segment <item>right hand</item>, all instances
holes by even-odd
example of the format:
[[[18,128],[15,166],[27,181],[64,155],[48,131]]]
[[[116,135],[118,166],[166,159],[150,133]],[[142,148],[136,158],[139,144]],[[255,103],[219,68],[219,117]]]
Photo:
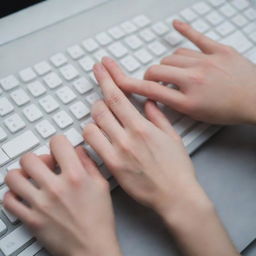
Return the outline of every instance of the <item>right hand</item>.
[[[256,116],[255,112],[256,104],[256,66],[243,57],[236,51],[232,48],[216,42],[196,31],[186,23],[175,21],[174,26],[177,30],[196,45],[202,52],[182,48],[177,50],[170,56],[166,57],[162,60],[160,65],[153,65],[146,72],[144,81],[128,77],[120,70],[113,72],[118,69],[117,64],[113,63],[107,67],[114,80],[123,91],[130,93],[136,93],[162,103],[197,120],[215,124],[227,124],[256,123]],[[179,90],[169,88],[158,83],[159,81],[171,84],[175,84]]]

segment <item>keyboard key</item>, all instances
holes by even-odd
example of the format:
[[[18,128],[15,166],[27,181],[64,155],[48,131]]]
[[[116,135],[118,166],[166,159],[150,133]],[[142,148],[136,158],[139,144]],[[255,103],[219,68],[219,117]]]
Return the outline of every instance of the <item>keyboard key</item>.
[[[4,116],[10,113],[14,110],[14,107],[13,106],[7,98],[3,97],[1,98],[0,99],[0,116]]]
[[[47,113],[50,113],[54,111],[59,108],[59,104],[57,102],[52,96],[49,95],[39,100],[39,102],[40,104]]]
[[[168,27],[162,22],[158,22],[156,23],[152,26],[152,30],[159,36],[162,36],[166,34],[166,33],[170,31],[169,27]]]
[[[248,22],[248,20],[242,15],[240,14],[238,15],[233,18],[232,19],[233,23],[239,27],[244,27]]]
[[[172,46],[173,46],[173,47],[178,45],[184,41],[184,37],[179,33],[176,31],[174,31],[172,32],[166,36],[165,37],[164,39]]]
[[[156,37],[156,35],[149,29],[144,29],[144,30],[140,32],[140,36],[145,42],[149,42],[153,41]]]
[[[125,36],[125,35],[124,31],[119,27],[118,26],[114,27],[110,29],[109,29],[108,33],[115,39],[117,40],[120,39]]]
[[[34,97],[38,97],[42,95],[46,92],[46,88],[43,86],[41,82],[37,81],[33,82],[29,84],[28,83],[28,87],[27,85],[28,89],[30,92]]]
[[[134,55],[142,64],[146,64],[150,62],[153,58],[153,57],[147,50],[143,49],[141,49],[134,53]]]
[[[133,21],[135,24],[136,25],[141,28],[142,28],[150,24],[151,22],[149,18],[144,15],[140,15],[136,17],[133,19]]]
[[[131,35],[133,36],[126,37],[125,42],[131,49],[135,50],[139,48],[143,45],[142,41],[135,35]]]
[[[252,21],[256,20],[256,10],[252,8],[248,8],[248,9],[244,11],[244,15],[251,21]]]
[[[218,41],[219,41],[220,37],[218,34],[212,31],[210,31],[205,34],[205,35],[213,40]]]
[[[79,63],[83,69],[84,71],[88,72],[92,71],[93,67],[95,64],[95,62],[91,57],[87,56],[83,58],[79,61]]]
[[[97,84],[98,86],[98,82],[94,74],[94,72],[91,72],[89,75],[89,76],[93,83]]]
[[[91,118],[93,117],[90,117],[84,121],[83,120],[80,124],[81,129],[83,130],[87,125],[91,123],[95,123],[93,119]]]
[[[3,185],[4,183],[5,175],[2,171],[0,174],[0,185]]]
[[[249,1],[245,0],[234,0],[233,2],[232,0],[232,5],[236,7],[237,9],[241,11],[242,10],[247,9],[245,8],[249,7]]]
[[[7,171],[13,170],[16,169],[20,169],[21,167],[19,160],[11,164],[7,167]]]
[[[221,16],[218,12],[214,11],[215,12],[212,12],[206,16],[207,21],[212,25],[214,26],[218,25],[224,20],[223,16]]]
[[[103,164],[103,161],[95,151],[88,145],[86,145],[85,148],[90,157],[94,160],[97,165],[99,166]]]
[[[236,29],[235,26],[230,23],[230,22],[227,21],[223,23],[216,28],[216,31],[222,36],[226,36],[232,32]]]
[[[131,56],[126,56],[128,57],[123,58],[120,62],[123,67],[129,72],[133,72],[139,68],[141,67],[141,65],[135,58]]]
[[[184,133],[185,133],[193,126],[197,123],[196,121],[191,119],[191,118],[184,116],[181,120],[174,124],[174,126],[173,126],[176,131],[180,136],[184,135]]]
[[[8,129],[11,133],[15,133],[24,128],[26,125],[23,120],[22,120],[18,114],[13,114],[13,115],[9,117],[4,120],[4,123]]]
[[[18,89],[14,91],[10,94],[10,95],[14,102],[19,106],[21,106],[29,102],[30,100],[30,99],[27,93],[22,89]]]
[[[23,82],[29,82],[34,79],[36,78],[36,73],[31,69],[33,68],[27,68],[19,72],[20,77]]]
[[[194,3],[193,9],[200,15],[204,15],[208,13],[211,9],[211,7],[205,2],[200,2],[195,4]]]
[[[70,106],[70,110],[75,117],[79,120],[88,115],[90,112],[89,108],[83,103],[80,101]]]
[[[212,6],[217,7],[218,7],[222,5],[227,1],[225,0],[211,0],[209,1]]]
[[[103,57],[106,57],[110,55],[105,51],[107,50],[101,49],[97,51],[96,51],[94,55],[95,58],[100,62],[101,62]]]
[[[85,40],[84,40],[82,44],[84,48],[85,48],[87,52],[91,53],[98,49],[99,47],[98,43],[92,38],[90,38]]]
[[[3,207],[2,210],[2,211],[7,218],[10,222],[10,223],[14,224],[18,222],[18,218],[11,213]]]
[[[84,57],[84,52],[82,48],[78,45],[76,45],[69,47],[67,50],[67,51],[71,57],[72,58],[75,60],[76,60],[82,57],[83,55]]]
[[[109,37],[107,33],[103,32],[101,33],[96,36],[96,40],[101,44],[99,45],[105,46],[111,43],[112,41],[112,40],[110,36]]]
[[[199,19],[197,20],[191,24],[193,28],[200,32],[200,33],[204,33],[208,31],[210,28],[208,24],[201,19]]]
[[[60,71],[64,78],[68,81],[70,81],[77,77],[78,77],[79,73],[78,72],[74,66],[70,64],[69,64],[65,66],[64,65],[61,69],[60,67]]]
[[[220,12],[225,16],[229,18],[233,16],[237,13],[236,9],[233,7],[228,3],[227,3],[220,8]]]
[[[4,165],[5,163],[9,162],[10,159],[9,158],[0,148],[0,166]]]
[[[5,193],[9,191],[9,188],[6,186],[2,187],[0,189],[0,203],[2,203],[4,198]]]
[[[42,121],[36,125],[36,129],[39,134],[45,139],[55,134],[56,133],[56,129],[54,127],[48,120],[43,120],[45,121]]]
[[[6,91],[10,90],[17,87],[20,84],[16,77],[12,75],[9,76],[0,80],[0,83],[3,89]]]
[[[246,34],[250,34],[252,32],[256,30],[256,23],[254,22],[253,22],[249,24],[243,28],[243,30]]]
[[[0,129],[0,142],[4,141],[7,137],[7,135],[3,128],[1,126]]]
[[[53,119],[60,129],[63,129],[71,125],[73,122],[72,118],[64,111],[61,111],[57,113],[53,116]]]
[[[73,82],[73,85],[75,88],[80,94],[84,94],[94,88],[93,87],[93,86],[91,82],[90,82],[86,79],[82,77],[83,78],[80,78]]]
[[[87,97],[86,95],[86,101],[91,105],[92,105],[97,101],[101,99],[100,95],[96,92],[94,92],[90,93]]]
[[[173,16],[168,17],[166,20],[167,25],[171,27],[173,26],[173,21],[176,20],[182,20],[180,21],[184,20],[181,16],[177,15],[173,15]]]
[[[195,20],[198,16],[192,9],[188,8],[180,12],[181,17],[187,22],[189,23]]]
[[[40,147],[34,151],[32,152],[35,154],[40,156],[41,155],[50,155],[51,153],[50,149],[48,149],[50,148],[46,146],[42,146]]]
[[[76,97],[76,95],[74,93],[69,87],[65,86],[65,87],[60,88],[56,93],[60,100],[65,104],[67,104],[74,100]]]
[[[34,66],[34,68],[38,75],[44,75],[51,71],[51,67],[48,62],[44,61],[43,61],[39,63]]]
[[[33,256],[35,255],[43,248],[41,244],[37,241],[35,242],[30,245],[20,253],[16,256]]]
[[[14,158],[22,154],[31,149],[39,144],[39,142],[38,138],[34,135],[32,131],[27,131],[22,134],[9,141],[2,146],[2,148],[7,155],[11,158]]]
[[[112,44],[108,47],[108,49],[113,56],[117,58],[120,58],[126,55],[128,52],[127,48],[121,43],[120,42],[116,42]]]
[[[129,34],[134,32],[138,30],[138,28],[132,23],[128,21],[125,22],[121,24],[121,28],[125,31],[126,34]]]
[[[32,104],[28,106],[23,109],[23,113],[28,120],[28,121],[33,122],[37,121],[38,120],[43,117],[43,114],[42,113],[36,105]]]
[[[56,54],[50,58],[51,61],[55,67],[59,67],[67,63],[68,60],[67,60],[66,56],[62,53],[58,53]]]
[[[52,72],[50,73],[43,78],[43,79],[46,84],[50,89],[54,89],[61,85],[62,84],[62,80],[61,79],[56,73]]]
[[[0,219],[0,233],[1,235],[5,233],[7,231],[7,227],[5,223]]]
[[[256,43],[256,31],[255,31],[250,35],[250,39],[255,43]]]
[[[0,240],[0,248],[3,253],[7,256],[11,256],[13,253],[19,249],[33,238],[32,233],[23,225],[21,225],[10,233]]]
[[[84,140],[81,134],[77,132],[77,130],[73,128],[72,128],[63,134],[66,136],[73,146],[74,147],[75,147],[82,143],[83,141],[84,143]]]
[[[154,54],[159,57],[160,56],[164,54],[165,52],[166,54],[167,49],[163,44],[157,41],[155,42],[154,42],[148,45],[149,50]]]

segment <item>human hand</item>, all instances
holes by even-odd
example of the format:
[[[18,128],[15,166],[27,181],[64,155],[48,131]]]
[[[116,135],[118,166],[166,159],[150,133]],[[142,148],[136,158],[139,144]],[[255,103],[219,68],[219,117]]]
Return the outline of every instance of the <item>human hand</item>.
[[[151,99],[162,103],[197,120],[215,124],[227,124],[256,123],[255,109],[256,105],[256,66],[249,61],[232,48],[221,44],[210,39],[196,31],[187,24],[179,21],[175,21],[174,26],[177,30],[196,45],[202,52],[182,48],[178,49],[170,56],[163,58],[160,64],[151,66],[145,74],[145,81],[140,81],[126,76],[121,71],[114,74],[113,78],[120,88],[126,92],[143,95]],[[159,84],[160,81],[170,84],[175,84],[179,90],[169,88]]]
[[[109,188],[107,181],[102,177],[93,161],[87,155],[82,147],[78,147],[75,151],[67,139],[63,136],[56,136],[51,139],[50,144],[51,149],[54,159],[49,156],[43,161],[38,157],[30,152],[21,158],[21,165],[22,169],[10,171],[7,175],[5,181],[10,190],[4,197],[4,207],[16,216],[27,225],[38,239],[53,255],[68,256],[78,256],[82,255],[95,256],[104,255],[119,256],[121,255],[115,232],[114,218]],[[57,162],[62,172],[57,176],[53,171]],[[35,185],[30,182],[27,178],[31,178],[35,183]],[[25,204],[18,199],[22,198],[28,204]]]
[[[174,209],[180,208],[196,195],[198,203],[204,196],[196,180],[193,165],[182,143],[181,139],[176,133],[169,122],[152,101],[145,104],[145,113],[148,120],[141,115],[134,106],[133,106],[114,82],[109,73],[115,76],[115,72],[119,72],[119,69],[114,66],[112,60],[108,58],[103,58],[103,64],[97,64],[94,68],[95,75],[101,87],[104,97],[104,101],[99,101],[92,107],[92,116],[95,122],[85,127],[84,132],[85,141],[98,153],[123,189],[135,199],[141,203],[154,209],[162,216],[165,212],[174,211]]]

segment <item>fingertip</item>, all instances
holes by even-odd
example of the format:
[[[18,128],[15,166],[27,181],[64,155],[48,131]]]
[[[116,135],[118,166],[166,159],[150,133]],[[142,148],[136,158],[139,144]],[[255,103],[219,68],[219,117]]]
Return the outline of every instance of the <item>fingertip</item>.
[[[176,19],[173,21],[173,25],[175,29],[176,28],[178,30],[182,29],[188,26],[188,24],[180,20]]]

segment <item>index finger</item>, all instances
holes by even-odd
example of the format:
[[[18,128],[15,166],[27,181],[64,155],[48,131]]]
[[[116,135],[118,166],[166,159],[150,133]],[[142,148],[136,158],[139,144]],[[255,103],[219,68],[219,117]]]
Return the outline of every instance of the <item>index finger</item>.
[[[121,90],[117,86],[108,72],[102,64],[97,64],[94,66],[94,70],[95,76],[99,83],[101,87],[103,95],[104,95],[104,99],[107,105],[115,115],[121,123],[125,126],[129,126],[135,121],[133,120],[139,121],[137,120],[142,118],[142,117],[138,111],[132,104]]]
[[[194,29],[188,24],[178,20],[174,20],[174,21],[173,25],[176,30],[188,39],[193,43],[200,48],[201,51],[207,54],[210,54],[216,52],[220,48],[220,44],[206,36]]]

